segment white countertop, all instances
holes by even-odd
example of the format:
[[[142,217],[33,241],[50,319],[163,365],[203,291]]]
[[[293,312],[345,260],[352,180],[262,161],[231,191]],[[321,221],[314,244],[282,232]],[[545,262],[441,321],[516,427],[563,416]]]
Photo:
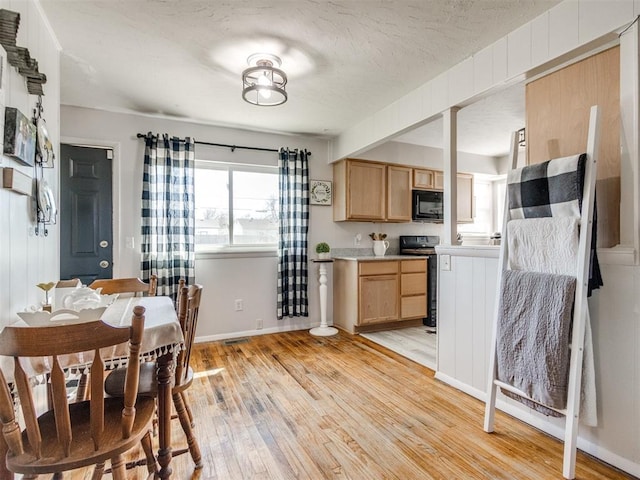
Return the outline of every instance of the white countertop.
[[[375,256],[371,255],[371,256],[364,255],[362,256],[340,256],[332,257],[336,260],[359,261],[380,261],[389,260],[387,261],[396,260],[407,260],[414,259],[427,258],[426,256],[410,255],[395,255]]]
[[[500,245],[439,245],[435,247],[437,255],[445,254],[457,256],[480,257],[498,258],[500,251]]]

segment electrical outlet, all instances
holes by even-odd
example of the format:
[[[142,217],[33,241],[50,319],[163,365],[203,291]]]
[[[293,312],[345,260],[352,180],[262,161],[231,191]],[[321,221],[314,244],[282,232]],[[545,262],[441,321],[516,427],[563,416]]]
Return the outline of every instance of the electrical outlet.
[[[257,319],[256,320],[256,329],[258,329],[258,330],[263,328],[263,320],[259,318]]]
[[[354,246],[360,246],[362,238],[362,235],[359,233],[355,235],[354,240]]]
[[[241,299],[236,299],[235,302],[235,311],[242,311],[243,309],[243,300]]]

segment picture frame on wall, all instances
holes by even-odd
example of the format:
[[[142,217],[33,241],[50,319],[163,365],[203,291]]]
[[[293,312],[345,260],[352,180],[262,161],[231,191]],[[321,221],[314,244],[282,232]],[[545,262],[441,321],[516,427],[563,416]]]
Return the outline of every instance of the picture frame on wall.
[[[332,203],[332,182],[324,180],[310,180],[310,204],[315,205],[325,205],[330,206]]]
[[[36,145],[36,127],[31,120],[21,113],[17,108],[11,107],[5,107],[5,114],[4,143],[3,153],[7,155],[11,156],[23,164],[31,166],[35,165]]]

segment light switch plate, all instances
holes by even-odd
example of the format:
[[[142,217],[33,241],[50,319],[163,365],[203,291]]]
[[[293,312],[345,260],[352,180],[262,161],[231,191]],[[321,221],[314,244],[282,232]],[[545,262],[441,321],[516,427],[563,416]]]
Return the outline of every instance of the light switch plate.
[[[450,255],[446,254],[440,256],[440,260],[441,270],[444,271],[450,271],[451,269],[451,262]]]

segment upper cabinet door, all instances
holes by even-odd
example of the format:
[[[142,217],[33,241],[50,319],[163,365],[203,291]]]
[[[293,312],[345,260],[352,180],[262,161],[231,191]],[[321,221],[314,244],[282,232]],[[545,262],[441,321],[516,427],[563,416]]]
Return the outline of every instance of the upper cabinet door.
[[[433,189],[436,190],[444,190],[444,173],[441,171],[434,171],[434,185]]]
[[[473,223],[474,211],[473,175],[464,173],[457,173],[457,223]]]
[[[430,170],[414,168],[413,171],[413,188],[418,189],[433,189],[434,185],[434,171]]]
[[[411,221],[411,179],[412,169],[409,167],[395,166],[387,166],[387,220],[395,222],[407,222]]]
[[[347,219],[381,221],[385,220],[386,186],[386,167],[384,164],[354,161],[348,161],[347,166]]]

